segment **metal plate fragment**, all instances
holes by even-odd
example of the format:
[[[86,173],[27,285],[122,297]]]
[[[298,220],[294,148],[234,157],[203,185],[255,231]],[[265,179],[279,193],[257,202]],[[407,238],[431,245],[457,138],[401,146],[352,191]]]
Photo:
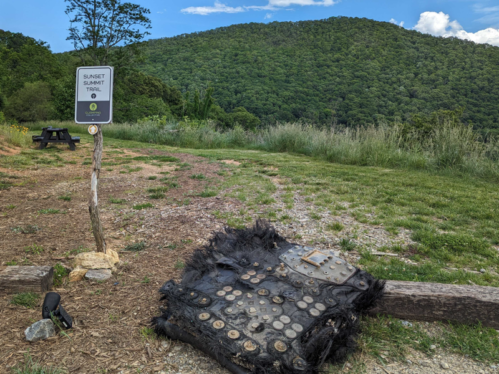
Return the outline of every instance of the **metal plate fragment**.
[[[309,247],[297,246],[278,257],[282,262],[295,271],[308,277],[331,282],[338,284],[343,284],[355,273],[357,269],[334,255],[334,251],[330,250],[319,250]]]

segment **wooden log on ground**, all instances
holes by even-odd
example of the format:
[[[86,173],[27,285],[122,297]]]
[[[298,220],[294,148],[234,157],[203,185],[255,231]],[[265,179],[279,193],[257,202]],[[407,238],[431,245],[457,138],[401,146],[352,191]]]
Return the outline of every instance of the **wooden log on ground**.
[[[464,323],[474,323],[481,322],[483,326],[499,329],[499,288],[479,286],[471,286],[401,281],[386,281],[385,295],[376,308],[370,311],[370,314],[386,314],[398,318],[410,320],[435,321],[448,321]]]
[[[0,267],[0,294],[9,294],[25,292],[34,292],[41,293],[51,290],[53,283],[53,275],[54,271],[53,267],[47,266],[8,266],[6,267]]]

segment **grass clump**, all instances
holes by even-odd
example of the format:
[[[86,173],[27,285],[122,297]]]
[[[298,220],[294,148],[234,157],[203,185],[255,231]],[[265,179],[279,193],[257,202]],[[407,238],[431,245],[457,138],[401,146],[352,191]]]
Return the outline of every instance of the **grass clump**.
[[[57,198],[60,200],[67,201],[71,201],[71,199],[72,199],[70,195],[64,195]]]
[[[344,238],[340,240],[339,244],[343,250],[347,251],[351,251],[355,249],[357,245],[356,244],[355,242],[348,238]]]
[[[145,203],[143,204],[138,204],[133,206],[133,209],[137,210],[141,210],[149,208],[153,208],[154,206],[153,204],[149,203]]]
[[[218,195],[219,194],[215,191],[211,190],[204,190],[203,192],[199,193],[198,197],[199,196],[205,198],[213,197]]]
[[[35,225],[27,225],[25,226],[19,226],[11,228],[12,231],[16,233],[29,234],[33,234],[42,229]]]
[[[61,286],[63,283],[64,279],[69,273],[69,272],[64,266],[59,263],[57,263],[54,267],[54,274],[53,281],[54,286]]]
[[[61,374],[64,372],[59,369],[50,367],[43,366],[38,363],[33,361],[32,357],[31,357],[28,352],[25,356],[25,361],[23,365],[19,365],[19,364],[12,368],[12,374]]]
[[[43,247],[36,244],[33,244],[33,245],[25,247],[25,252],[28,253],[38,255],[44,252],[44,248]]]
[[[40,297],[41,296],[37,294],[32,292],[27,292],[29,293],[20,293],[13,296],[10,302],[11,304],[16,305],[23,306],[30,309],[35,308],[38,304]]]
[[[175,269],[180,270],[184,268],[185,267],[185,263],[179,259],[178,258],[174,266]]]
[[[343,230],[344,228],[343,224],[342,224],[339,222],[333,222],[335,223],[328,224],[326,227],[328,230],[333,231],[339,232]]]
[[[189,177],[192,179],[202,180],[206,179],[206,176],[202,174],[194,174]]]
[[[109,202],[113,204],[122,204],[126,202],[126,200],[122,199],[115,198],[111,197],[110,199],[109,197]]]
[[[128,251],[137,252],[142,251],[145,247],[146,246],[145,242],[141,242],[127,245],[124,249],[124,251]]]
[[[156,180],[157,178],[157,176],[150,176],[146,179],[151,180]]]

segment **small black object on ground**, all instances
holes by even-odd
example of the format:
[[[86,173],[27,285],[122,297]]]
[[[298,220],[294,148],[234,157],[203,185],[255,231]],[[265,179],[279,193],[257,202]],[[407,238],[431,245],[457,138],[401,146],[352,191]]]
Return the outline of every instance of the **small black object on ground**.
[[[39,149],[43,149],[50,143],[67,143],[73,152],[76,148],[75,143],[80,143],[80,137],[72,137],[69,133],[67,128],[61,128],[43,127],[41,136],[34,135],[32,138],[33,142],[40,142]]]
[[[57,293],[53,292],[50,292],[46,294],[42,308],[42,317],[45,319],[49,319],[53,316],[59,320],[64,328],[68,329],[72,328],[72,319],[62,306],[60,303],[61,296]]]

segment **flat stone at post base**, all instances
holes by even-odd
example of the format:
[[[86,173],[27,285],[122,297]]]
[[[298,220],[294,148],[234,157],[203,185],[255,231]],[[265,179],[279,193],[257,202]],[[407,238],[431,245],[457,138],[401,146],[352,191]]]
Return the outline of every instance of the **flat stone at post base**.
[[[90,270],[85,274],[85,278],[92,280],[102,281],[107,280],[112,276],[112,271],[108,269],[102,269],[98,270]]]
[[[44,319],[36,322],[25,330],[26,341],[35,342],[49,338],[55,335],[55,328],[54,324],[51,319]]]

